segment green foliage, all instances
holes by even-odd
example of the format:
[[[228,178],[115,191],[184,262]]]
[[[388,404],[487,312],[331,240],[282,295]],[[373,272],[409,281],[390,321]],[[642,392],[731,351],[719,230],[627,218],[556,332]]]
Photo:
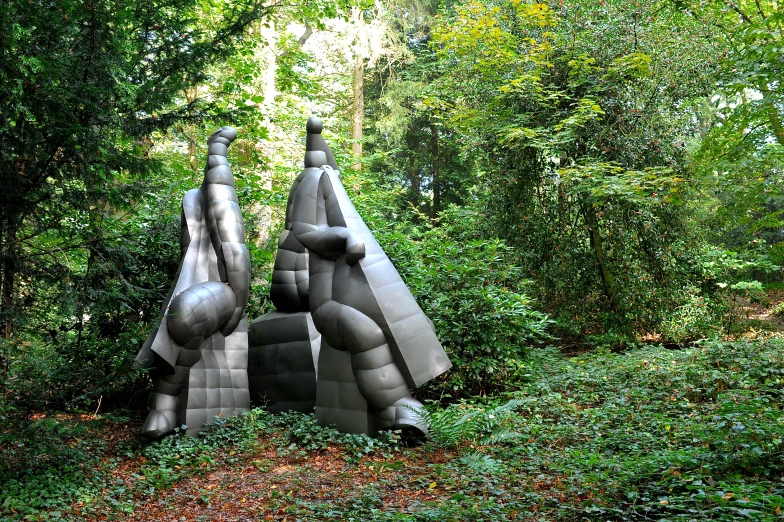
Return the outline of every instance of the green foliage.
[[[716,248],[707,248],[696,258],[702,276],[705,299],[701,304],[713,303],[711,316],[715,325],[720,322],[726,334],[734,333],[734,328],[739,326],[741,312],[745,303],[754,303],[763,304],[767,299],[761,282],[757,279],[766,280],[780,271],[780,267],[772,263],[770,257],[764,248],[750,249],[740,253]],[[705,308],[700,308],[698,314],[705,316]],[[675,316],[671,321],[678,321]]]
[[[309,501],[279,490],[258,499],[277,516],[317,520],[489,520],[531,517],[546,520],[775,520],[784,506],[781,403],[784,375],[781,338],[724,343],[715,338],[743,333],[746,308],[768,304],[765,290],[776,286],[784,259],[782,236],[782,9],[772,0],[721,2],[469,0],[436,5],[387,6],[395,34],[373,36],[405,43],[408,48],[367,66],[364,171],[342,172],[348,192],[437,331],[455,367],[417,393],[431,402],[422,413],[431,428],[430,443],[419,449],[403,449],[399,433],[383,432],[378,438],[340,433],[300,414],[271,415],[259,410],[228,419],[216,418],[198,439],[178,434],[145,446],[130,437],[125,418],[79,417],[80,411],[139,405],[150,377],[131,369],[131,360],[149,331],[178,263],[179,197],[199,182],[201,145],[213,126],[230,123],[241,130],[231,156],[254,268],[250,317],[268,311],[269,269],[307,112],[329,114],[326,133],[341,166],[353,164],[346,140],[350,99],[342,94],[341,59],[314,54],[291,23],[305,23],[305,35],[329,29],[324,17],[343,15],[354,4],[328,0],[268,9],[256,1],[163,0],[151,3],[9,2],[0,13],[5,45],[0,52],[0,160],[6,166],[0,199],[0,513],[12,519],[117,518],[170,495],[174,487],[209,471],[263,468],[270,450],[299,473],[314,473],[308,457],[337,458],[352,478],[372,467],[373,479]],[[563,346],[578,343],[594,350],[569,358],[548,347],[555,329]],[[691,347],[674,350],[637,343],[638,334],[657,334],[662,341]],[[277,26],[274,54],[262,39],[262,14]],[[264,100],[266,74],[273,73],[278,100]],[[68,408],[68,415],[26,413]]]
[[[699,139],[693,139],[691,161],[699,180],[705,213],[702,218],[714,242],[732,250],[756,250],[766,242],[771,253],[779,256],[776,262],[780,264],[782,213],[781,167],[784,144],[781,79],[782,67],[778,56],[782,40],[781,24],[784,14],[779,3],[763,0],[755,2],[713,2],[699,3],[679,0],[673,3],[698,20],[715,28],[715,37],[726,49],[721,55],[714,94],[701,104]]]
[[[112,442],[128,419],[118,416],[106,418],[46,417],[31,422],[17,417],[0,417],[6,427],[0,435],[0,512],[16,520],[26,517],[72,518],[81,514],[105,515],[129,512],[139,503],[160,494],[187,477],[203,474],[222,466],[232,467],[272,442],[281,457],[297,452],[303,453],[338,448],[347,461],[357,462],[363,457],[378,455],[388,458],[401,447],[400,433],[383,431],[377,438],[354,434],[343,434],[332,428],[321,428],[311,416],[295,413],[273,415],[259,408],[248,413],[228,418],[215,418],[198,437],[187,436],[179,428],[175,434],[153,443],[142,445],[135,432],[131,436],[136,440]],[[124,480],[115,479],[114,472],[123,458],[135,464],[132,474]]]
[[[342,433],[332,427],[321,427],[312,416],[289,412],[276,416],[276,425],[288,427],[284,436],[292,443],[281,453],[285,454],[295,450],[306,451],[323,451],[332,446],[342,446],[348,459],[354,461],[369,455],[378,454],[388,457],[390,452],[397,450],[401,447],[401,437],[398,432],[388,431],[381,431],[376,438],[363,434]]]
[[[100,494],[101,489],[108,486],[109,478],[99,466],[111,467],[113,462],[103,461],[110,449],[109,431],[128,419],[114,416],[109,424],[97,419],[85,421],[73,416],[62,418],[52,415],[33,420],[21,418],[15,415],[0,416],[4,428],[0,434],[0,513],[18,518],[39,519],[38,517],[58,519],[61,511],[67,512],[70,504],[78,499]]]
[[[517,396],[525,403],[518,409],[520,416],[514,428],[527,443],[517,441],[497,453],[517,463],[511,466],[518,473],[538,473],[541,468],[561,477],[560,491],[579,496],[561,506],[542,500],[566,517],[585,512],[591,520],[618,517],[628,520],[660,519],[677,520],[736,520],[740,518],[773,518],[784,502],[778,479],[781,473],[782,428],[777,403],[781,400],[784,383],[781,339],[775,338],[767,341],[728,343],[705,341],[692,350],[674,351],[649,346],[624,354],[585,355],[568,361],[552,351],[536,351],[532,367],[535,377],[530,386]]]
[[[162,296],[169,289],[171,276],[176,270],[180,254],[175,241],[179,232],[179,220],[174,213],[178,201],[162,197],[149,203],[138,218],[110,225],[119,234],[129,235],[94,245],[85,263],[70,272],[60,273],[63,279],[55,284],[46,284],[36,275],[35,280],[42,283],[26,291],[27,314],[24,327],[8,342],[7,359],[9,370],[8,392],[17,406],[36,409],[95,406],[102,396],[105,404],[111,404],[139,390],[146,383],[133,368],[132,361],[157,314]],[[129,406],[127,399],[120,406]]]
[[[699,288],[694,287],[688,290],[689,296],[686,301],[664,318],[660,324],[662,338],[681,345],[706,337],[716,335],[722,331],[722,316],[727,304],[718,296],[702,295]]]
[[[419,304],[435,325],[438,334],[454,366],[442,384],[429,386],[432,397],[458,396],[488,393],[513,386],[520,377],[521,364],[527,347],[550,339],[547,329],[550,322],[546,315],[535,310],[525,290],[528,284],[519,267],[515,265],[512,251],[502,240],[479,239],[476,234],[477,217],[473,210],[452,206],[440,214],[436,226],[417,226],[399,218],[396,224],[386,225],[383,216],[369,214],[374,232]]]
[[[417,449],[401,449],[395,432],[376,440],[317,427],[311,416],[294,413],[274,416],[259,409],[232,419],[217,419],[199,439],[178,434],[147,446],[112,439],[126,419],[110,421],[44,418],[23,425],[6,416],[1,442],[2,513],[11,519],[100,516],[112,518],[134,511],[152,501],[166,504],[189,478],[222,468],[228,477],[247,473],[250,462],[263,473],[270,448],[291,468],[293,484],[309,487],[314,472],[312,457],[346,462],[337,486],[317,482],[317,495],[309,498],[271,491],[253,498],[253,503],[303,519],[379,520],[506,519],[534,510],[542,520],[740,520],[775,520],[784,504],[781,455],[784,436],[779,405],[784,397],[784,345],[780,336],[756,341],[726,342],[702,341],[692,348],[671,351],[660,346],[642,346],[620,354],[601,351],[566,358],[553,348],[533,350],[525,363],[529,380],[513,393],[439,408],[432,404],[425,413],[431,428],[431,442]],[[372,480],[343,483],[372,469]],[[404,497],[409,501],[402,511],[396,502]]]
[[[717,70],[716,42],[709,40],[697,50],[689,43],[711,31],[685,15],[662,12],[657,2],[638,2],[631,8],[622,1],[591,3],[576,1],[546,3],[471,1],[447,11],[433,29],[433,42],[443,73],[430,87],[431,97],[423,102],[442,109],[444,118],[461,136],[465,149],[481,165],[476,174],[484,204],[481,237],[501,237],[518,252],[521,267],[533,278],[532,294],[562,323],[562,332],[570,336],[613,335],[619,340],[633,340],[635,333],[659,331],[669,314],[691,300],[691,290],[699,284],[691,260],[702,239],[690,227],[682,205],[692,199],[685,145],[694,130],[694,107],[687,102],[710,92],[710,75]]]
[[[185,187],[192,188],[184,168],[167,168],[151,151],[160,133],[183,121],[202,121],[211,116],[243,113],[244,107],[182,99],[186,91],[215,79],[205,64],[223,62],[241,47],[246,27],[269,10],[254,0],[231,2],[164,0],[140,5],[135,2],[95,3],[64,1],[55,6],[36,2],[9,1],[0,14],[0,28],[7,38],[0,54],[0,160],[5,167],[0,202],[0,268],[3,284],[0,312],[4,339],[0,369],[0,398],[20,397],[27,407],[64,406],[96,401],[104,394],[113,394],[112,382],[125,388],[136,379],[128,366],[128,354],[139,348],[177,264],[178,204]],[[52,388],[29,372],[43,368],[52,379]]]
[[[492,444],[516,438],[519,435],[509,430],[510,422],[521,402],[515,398],[499,405],[487,407],[462,401],[442,409],[436,407],[429,409],[421,409],[418,413],[422,415],[429,429],[428,443],[436,447],[449,448],[473,444]],[[471,455],[466,458],[472,463],[472,467],[480,467],[483,460],[483,456]]]

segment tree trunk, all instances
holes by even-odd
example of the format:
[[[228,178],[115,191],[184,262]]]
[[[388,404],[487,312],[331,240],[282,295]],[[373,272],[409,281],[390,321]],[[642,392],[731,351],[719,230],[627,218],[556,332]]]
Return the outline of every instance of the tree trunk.
[[[260,174],[259,184],[267,191],[273,191],[273,171],[270,167],[275,163],[276,145],[273,135],[274,131],[272,116],[275,110],[277,62],[277,48],[276,27],[273,20],[268,20],[263,23],[259,21],[258,28],[260,37],[263,41],[258,56],[262,68],[261,83],[260,87],[263,100],[259,107],[262,114],[263,125],[268,130],[268,138],[259,140],[254,146],[260,152],[266,165]],[[260,246],[270,238],[270,231],[272,224],[272,206],[256,203],[250,210],[258,216],[258,228],[255,240],[255,245]],[[307,35],[312,32],[308,26],[305,33]],[[300,39],[300,46],[304,44],[305,39]]]
[[[416,145],[416,139],[412,131],[409,130],[406,141],[408,146],[409,160],[408,170],[409,174],[409,180],[411,184],[411,194],[412,204],[417,207],[421,204],[421,181],[418,170],[416,168],[416,157],[415,153]]]
[[[265,119],[268,119],[276,98],[277,50],[277,40],[276,27],[273,20],[265,20],[263,23],[259,22],[259,33],[261,38],[264,42],[261,49],[259,58],[262,63],[261,89],[263,98],[262,107],[265,113]]]
[[[440,179],[439,149],[438,136],[438,131],[435,125],[431,125],[431,147],[432,163],[433,167],[432,171],[433,195],[433,204],[434,212],[438,213],[441,208]]]
[[[89,279],[96,255],[94,249],[90,247],[89,251],[86,271],[82,281],[81,288],[78,289],[76,306],[77,312],[77,347],[80,353],[82,347],[84,327],[85,305],[85,297],[87,294],[90,283]]]
[[[773,133],[777,141],[780,145],[784,145],[784,125],[781,120],[776,103],[776,99],[774,95],[766,84],[757,85],[759,91],[763,94],[762,102],[766,108]],[[742,94],[743,103],[748,103],[744,91]]]
[[[784,145],[784,126],[782,123],[775,104],[770,103],[768,107],[768,111],[771,124],[775,136],[777,140],[780,145]]]
[[[364,114],[364,57],[359,48],[359,35],[355,43],[354,56],[353,79],[353,99],[352,122],[351,136],[352,140],[352,152],[356,160],[355,164],[351,167],[355,170],[361,170],[362,145]],[[363,22],[363,16],[361,10],[357,10],[355,14],[358,25]]]
[[[582,211],[590,236],[590,242],[596,256],[598,265],[602,288],[608,300],[611,310],[617,314],[622,315],[617,297],[616,281],[614,276],[608,265],[602,239],[594,210],[586,205],[582,205]],[[621,317],[622,322],[625,323],[625,317]]]
[[[7,340],[11,338],[13,333],[13,322],[11,316],[13,312],[13,295],[15,282],[16,268],[16,263],[15,256],[13,252],[16,235],[16,229],[14,225],[7,220],[3,222],[5,235],[3,242],[5,247],[2,253],[3,258],[2,271],[2,296],[0,300],[0,317],[2,317],[3,329],[3,338]]]
[[[8,378],[9,360],[8,347],[6,342],[0,340],[0,405],[4,404]],[[3,254],[4,236],[4,228],[5,220],[0,217],[0,258]]]
[[[195,131],[191,125],[191,129],[187,136],[188,140],[188,150],[189,166],[195,182],[199,183],[199,172],[197,158],[197,148],[194,133]],[[198,94],[196,88],[190,88],[185,90],[186,97],[186,101],[189,105],[195,101]],[[191,110],[189,108],[189,116],[193,115]]]

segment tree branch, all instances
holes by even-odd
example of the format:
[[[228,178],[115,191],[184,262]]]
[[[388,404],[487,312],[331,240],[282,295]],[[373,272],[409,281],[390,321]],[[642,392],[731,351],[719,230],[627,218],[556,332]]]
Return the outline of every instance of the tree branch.
[[[755,0],[755,3],[757,7],[758,11],[763,19],[767,18],[762,8],[761,4],[759,0]]]
[[[735,2],[730,1],[728,3],[731,9],[732,9],[741,16],[744,20],[745,21],[750,24],[754,24],[750,17],[746,14],[738,7],[733,3]]]

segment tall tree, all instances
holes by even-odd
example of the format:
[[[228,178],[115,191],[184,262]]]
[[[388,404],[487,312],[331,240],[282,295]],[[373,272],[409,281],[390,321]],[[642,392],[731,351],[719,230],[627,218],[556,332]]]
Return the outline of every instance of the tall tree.
[[[107,223],[122,223],[123,217],[144,195],[146,179],[161,166],[149,156],[152,134],[179,122],[199,119],[213,109],[204,100],[184,95],[208,80],[207,64],[219,62],[232,55],[250,23],[271,11],[258,0],[217,1],[155,0],[86,3],[78,1],[48,2],[11,0],[0,11],[0,29],[5,36],[0,52],[0,159],[3,189],[0,193],[0,263],[2,286],[0,309],[4,338],[10,338],[19,322],[18,303],[23,295],[27,306],[41,281],[58,282],[73,268],[86,279],[94,277],[96,257],[108,254],[106,248],[126,236],[121,227],[107,227]],[[76,323],[82,327],[87,309],[77,305]]]
[[[364,42],[365,37],[364,16],[362,9],[355,7],[352,11],[352,22],[357,28],[354,46],[354,58],[352,80],[352,102],[351,125],[352,152],[356,162],[352,167],[357,170],[361,169],[362,145],[365,106],[364,101],[364,83],[366,46]]]
[[[713,98],[703,106],[702,125],[702,140],[694,146],[693,163],[699,174],[704,196],[712,203],[705,214],[715,241],[732,249],[758,248],[761,240],[770,242],[777,262],[784,262],[784,247],[781,232],[784,227],[784,179],[782,169],[784,161],[784,90],[782,83],[784,64],[781,58],[784,41],[784,3],[768,0],[740,1],[716,0],[708,2],[672,1],[673,5],[706,26],[712,27],[716,37],[723,45],[721,73]]]
[[[554,311],[585,319],[588,324],[575,329],[608,328],[630,336],[633,330],[655,328],[666,312],[688,296],[688,257],[668,240],[686,229],[679,207],[689,177],[685,144],[696,133],[696,102],[711,94],[721,46],[709,38],[712,30],[682,14],[664,10],[654,1],[592,3],[573,0],[545,3],[511,1],[475,0],[461,4],[435,27],[434,38],[444,73],[434,83],[428,104],[444,107],[444,119],[463,134],[474,155],[484,156],[488,170],[482,179],[488,229],[518,246],[525,268],[537,276],[540,296]]]
[[[368,116],[373,122],[373,135],[368,139],[369,151],[374,153],[372,168],[389,171],[389,175],[407,188],[402,206],[412,205],[434,216],[448,204],[464,202],[468,196],[468,190],[476,181],[472,156],[463,145],[465,136],[457,134],[448,116],[449,94],[439,87],[439,77],[449,73],[447,64],[437,58],[432,45],[432,27],[437,21],[436,17],[438,5],[431,2],[415,2],[396,7],[392,18],[394,30],[405,37],[399,44],[405,47],[405,52],[399,52],[384,61],[368,83]]]

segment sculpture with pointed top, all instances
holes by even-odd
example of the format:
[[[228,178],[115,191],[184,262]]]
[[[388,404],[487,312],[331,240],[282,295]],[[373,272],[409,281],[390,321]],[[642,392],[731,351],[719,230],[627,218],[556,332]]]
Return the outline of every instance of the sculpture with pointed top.
[[[200,188],[188,191],[182,200],[181,235],[180,241],[182,260],[170,293],[161,310],[159,328],[152,332],[137,356],[136,367],[153,368],[154,387],[148,401],[149,413],[142,429],[143,435],[155,440],[185,424],[188,434],[197,434],[205,423],[219,416],[225,417],[249,409],[247,365],[247,318],[244,312],[249,297],[250,259],[245,240],[244,226],[231,169],[226,156],[228,148],[238,135],[232,127],[221,127],[208,138],[208,155],[203,182]]]
[[[324,425],[335,424],[340,431],[372,433],[381,428],[401,429],[416,437],[426,436],[427,428],[415,410],[422,405],[412,397],[410,391],[449,369],[451,364],[436,335],[432,324],[419,307],[395,268],[355,209],[341,182],[333,154],[321,134],[323,126],[318,118],[310,118],[307,123],[305,167],[293,184],[287,206],[285,229],[281,236],[273,274],[271,296],[278,311],[255,320],[250,331],[262,331],[263,321],[277,321],[285,331],[284,312],[292,315],[310,312],[313,324],[321,336],[317,364],[313,371],[317,376],[315,407],[316,418]],[[290,331],[290,339],[316,339],[305,332]],[[307,322],[288,322],[292,329],[307,328]],[[278,332],[275,349],[281,348],[284,335]],[[251,342],[251,367],[254,359],[254,346]],[[260,349],[264,350],[264,340],[259,338]]]

